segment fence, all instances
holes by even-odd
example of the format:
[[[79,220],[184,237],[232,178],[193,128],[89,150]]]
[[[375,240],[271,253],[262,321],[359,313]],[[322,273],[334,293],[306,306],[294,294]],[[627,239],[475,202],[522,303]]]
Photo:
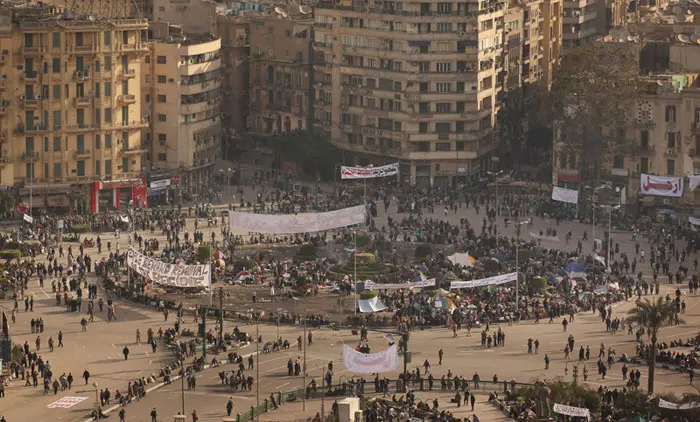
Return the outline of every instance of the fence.
[[[325,397],[331,398],[346,397],[353,394],[354,390],[348,382],[336,385],[320,387],[315,391],[307,390],[302,388],[284,392],[279,392],[269,395],[274,397],[275,403],[272,403],[271,397],[266,398],[257,407],[253,406],[247,411],[236,415],[236,422],[247,422],[255,420],[256,415],[269,412],[286,403],[303,399],[305,394],[307,399]],[[509,389],[514,390],[525,387],[529,387],[534,384],[505,381],[501,382],[487,381],[458,380],[460,388],[455,388],[456,379],[446,379],[444,389],[442,383],[442,379],[436,379],[431,390],[426,379],[422,379],[418,381],[409,381],[409,388],[419,391],[442,391],[467,390],[471,392],[488,392],[497,391],[502,386],[504,392]],[[390,380],[390,385],[395,385],[397,392],[402,391],[401,380]],[[378,394],[382,391],[373,391]]]

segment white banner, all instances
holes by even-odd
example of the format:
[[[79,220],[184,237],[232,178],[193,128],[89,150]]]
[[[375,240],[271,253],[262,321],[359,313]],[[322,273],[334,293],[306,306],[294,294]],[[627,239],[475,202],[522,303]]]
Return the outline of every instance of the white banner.
[[[349,372],[360,373],[379,373],[393,371],[398,369],[398,360],[397,345],[393,345],[383,351],[369,354],[363,354],[344,344],[343,358],[345,367]]]
[[[683,404],[676,404],[665,400],[660,398],[659,401],[659,407],[662,408],[677,410],[689,410],[693,409],[700,408],[700,403],[696,402],[692,402]]]
[[[426,280],[417,282],[394,283],[392,284],[377,283],[372,281],[365,281],[365,286],[364,284],[366,290],[396,290],[414,288],[422,288],[434,286],[436,281],[434,278]]]
[[[688,176],[689,182],[689,186],[691,190],[692,191],[699,186],[700,186],[700,175],[690,175],[692,176]]]
[[[640,193],[643,195],[650,195],[672,197],[682,197],[683,193],[683,178],[679,177],[657,176],[645,174],[641,174],[640,187],[641,185]]]
[[[206,287],[211,285],[211,267],[209,264],[203,265],[179,265],[166,263],[146,256],[133,249],[129,249],[127,253],[127,264],[133,271],[159,285],[186,288]]]
[[[584,417],[590,420],[590,413],[589,409],[570,406],[558,404],[555,403],[553,407],[553,411],[558,414],[571,416],[578,417]]]
[[[700,219],[698,218],[688,216],[688,221],[692,224],[697,226],[700,225]]]
[[[540,235],[536,233],[530,232],[529,231],[529,235],[534,239],[548,241],[559,242],[559,240],[558,236],[550,236]]]
[[[379,312],[389,308],[380,301],[379,297],[374,297],[374,298],[363,300],[358,301],[360,312],[364,313],[368,313]]]
[[[576,190],[567,189],[554,186],[552,193],[552,199],[556,201],[574,204],[578,203],[579,192]]]
[[[31,224],[33,223],[33,217],[26,214],[23,215],[23,220],[28,223]]]
[[[320,213],[289,214],[281,215],[260,214],[240,212],[230,212],[229,222],[231,230],[242,230],[255,233],[276,234],[289,234],[325,231],[365,223],[366,211],[364,204],[343,209]]]
[[[595,255],[594,260],[602,264],[603,266],[607,266],[606,261],[606,259],[597,253],[594,252]]]
[[[398,173],[399,167],[398,163],[391,164],[377,167],[359,167],[341,166],[341,179],[364,179],[385,177],[397,175]]]
[[[503,284],[517,280],[517,273],[514,272],[481,279],[466,281],[452,281],[450,285],[450,290],[455,289],[480,287],[492,285],[498,285]]]

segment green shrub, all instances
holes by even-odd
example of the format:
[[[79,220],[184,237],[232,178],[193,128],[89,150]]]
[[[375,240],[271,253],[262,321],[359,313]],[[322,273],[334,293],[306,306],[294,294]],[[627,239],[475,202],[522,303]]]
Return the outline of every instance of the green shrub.
[[[71,228],[74,233],[88,233],[90,230],[90,226],[85,224],[75,224],[77,225],[73,225]]]
[[[376,258],[374,254],[370,253],[358,253],[360,254],[356,254],[356,257],[358,265],[361,264],[372,264],[376,262]]]
[[[314,258],[316,255],[316,246],[313,244],[309,243],[301,245],[297,254],[298,256],[303,257],[309,257]]]
[[[491,273],[499,271],[501,265],[499,261],[495,259],[489,259],[484,262],[484,270],[487,272]]]
[[[21,251],[14,249],[7,249],[0,251],[0,259],[4,259],[8,260],[17,259],[21,258],[22,254]]]
[[[530,284],[533,292],[541,292],[545,289],[547,285],[547,281],[545,277],[533,277]]]
[[[356,238],[356,243],[357,247],[364,247],[370,244],[371,240],[370,236],[366,235],[357,235]]]
[[[207,263],[211,261],[213,256],[213,248],[209,245],[199,245],[197,252],[198,261],[201,263]]]
[[[422,259],[429,256],[432,252],[432,248],[430,244],[421,244],[416,247],[415,254],[415,258],[420,259]]]
[[[360,299],[362,300],[366,300],[371,299],[378,296],[378,292],[374,290],[365,290],[360,293]]]

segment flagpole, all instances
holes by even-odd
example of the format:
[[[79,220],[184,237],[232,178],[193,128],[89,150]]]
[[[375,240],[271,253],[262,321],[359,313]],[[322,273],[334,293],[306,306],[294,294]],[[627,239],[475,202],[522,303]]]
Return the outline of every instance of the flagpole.
[[[355,230],[353,230],[354,248],[354,290],[355,312],[355,316],[357,316],[358,309],[358,305],[357,276],[357,234]]]

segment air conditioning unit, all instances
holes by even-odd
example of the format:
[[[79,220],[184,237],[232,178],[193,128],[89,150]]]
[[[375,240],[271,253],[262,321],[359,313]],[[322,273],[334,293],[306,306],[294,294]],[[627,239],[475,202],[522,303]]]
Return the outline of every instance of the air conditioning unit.
[[[672,148],[668,148],[667,151],[667,155],[671,155],[674,154],[675,150]]]

